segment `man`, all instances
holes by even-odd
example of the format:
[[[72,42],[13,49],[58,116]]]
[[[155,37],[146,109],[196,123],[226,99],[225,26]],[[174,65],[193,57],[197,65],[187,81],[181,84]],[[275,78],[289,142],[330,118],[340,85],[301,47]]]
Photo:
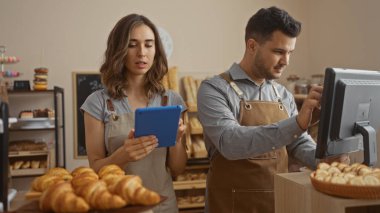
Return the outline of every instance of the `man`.
[[[287,12],[275,7],[261,9],[250,18],[246,27],[245,38],[246,49],[240,64],[234,63],[228,71],[205,81],[201,84],[198,94],[198,115],[204,129],[204,137],[210,157],[210,167],[207,179],[207,193],[206,212],[274,212],[273,178],[275,173],[288,172],[288,154],[310,167],[316,167],[315,152],[316,145],[306,131],[310,122],[313,109],[319,107],[322,90],[321,86],[312,87],[298,114],[293,96],[284,86],[278,84],[273,80],[280,78],[289,62],[290,55],[294,51],[297,37],[301,30],[301,23],[292,18]]]

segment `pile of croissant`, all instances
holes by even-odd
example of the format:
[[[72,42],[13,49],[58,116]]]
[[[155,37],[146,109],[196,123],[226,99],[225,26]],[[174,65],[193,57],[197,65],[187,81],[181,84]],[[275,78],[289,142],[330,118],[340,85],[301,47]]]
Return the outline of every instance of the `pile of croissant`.
[[[360,186],[380,186],[380,168],[372,168],[367,166],[363,164],[356,163],[349,165],[342,163],[335,162],[330,165],[326,163],[319,163],[317,170],[312,173],[311,177],[319,181],[321,181],[336,184],[340,184]]]
[[[25,195],[29,198],[39,196],[39,209],[45,212],[86,212],[91,209],[102,210],[118,209],[130,205],[153,205],[160,202],[160,195],[155,192],[143,187],[141,177],[134,175],[128,175],[118,166],[113,164],[102,167],[97,174],[93,169],[86,167],[79,167],[75,169],[70,173],[65,168],[52,168],[45,174],[33,180],[31,191]]]

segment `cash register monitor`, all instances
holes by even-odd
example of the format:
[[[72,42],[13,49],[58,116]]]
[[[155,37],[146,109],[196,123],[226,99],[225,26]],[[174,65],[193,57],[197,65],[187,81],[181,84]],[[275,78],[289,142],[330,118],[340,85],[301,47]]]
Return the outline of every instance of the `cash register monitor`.
[[[317,141],[316,158],[321,159],[329,156],[357,151],[364,148],[364,164],[371,166],[377,162],[377,152],[376,131],[380,131],[380,72],[376,71],[333,68],[328,68],[325,70],[324,87],[321,102],[321,110]]]

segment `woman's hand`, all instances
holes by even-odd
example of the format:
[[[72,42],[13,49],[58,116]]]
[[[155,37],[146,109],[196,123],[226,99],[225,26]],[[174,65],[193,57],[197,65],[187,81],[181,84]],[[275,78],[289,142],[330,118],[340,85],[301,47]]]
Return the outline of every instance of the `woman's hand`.
[[[179,121],[179,128],[178,128],[176,141],[177,143],[181,142],[182,138],[183,135],[185,134],[186,126],[183,121],[181,117]]]
[[[136,138],[134,136],[135,131],[136,130],[132,129],[129,134],[127,139],[124,142],[124,147],[123,147],[126,153],[126,159],[128,162],[135,161],[139,160],[145,157],[155,149],[158,145],[158,139],[153,135],[148,136],[144,136]]]

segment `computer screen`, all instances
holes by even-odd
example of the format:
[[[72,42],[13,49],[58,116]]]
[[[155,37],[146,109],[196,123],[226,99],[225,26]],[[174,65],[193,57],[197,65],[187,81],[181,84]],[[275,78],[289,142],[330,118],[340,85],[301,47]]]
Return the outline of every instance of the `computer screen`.
[[[329,156],[352,152],[360,150],[364,150],[364,164],[369,165],[374,165],[377,161],[377,151],[376,132],[380,130],[380,71],[334,68],[327,68],[325,71],[324,88],[321,100],[321,110],[317,141],[316,158],[321,159]]]

